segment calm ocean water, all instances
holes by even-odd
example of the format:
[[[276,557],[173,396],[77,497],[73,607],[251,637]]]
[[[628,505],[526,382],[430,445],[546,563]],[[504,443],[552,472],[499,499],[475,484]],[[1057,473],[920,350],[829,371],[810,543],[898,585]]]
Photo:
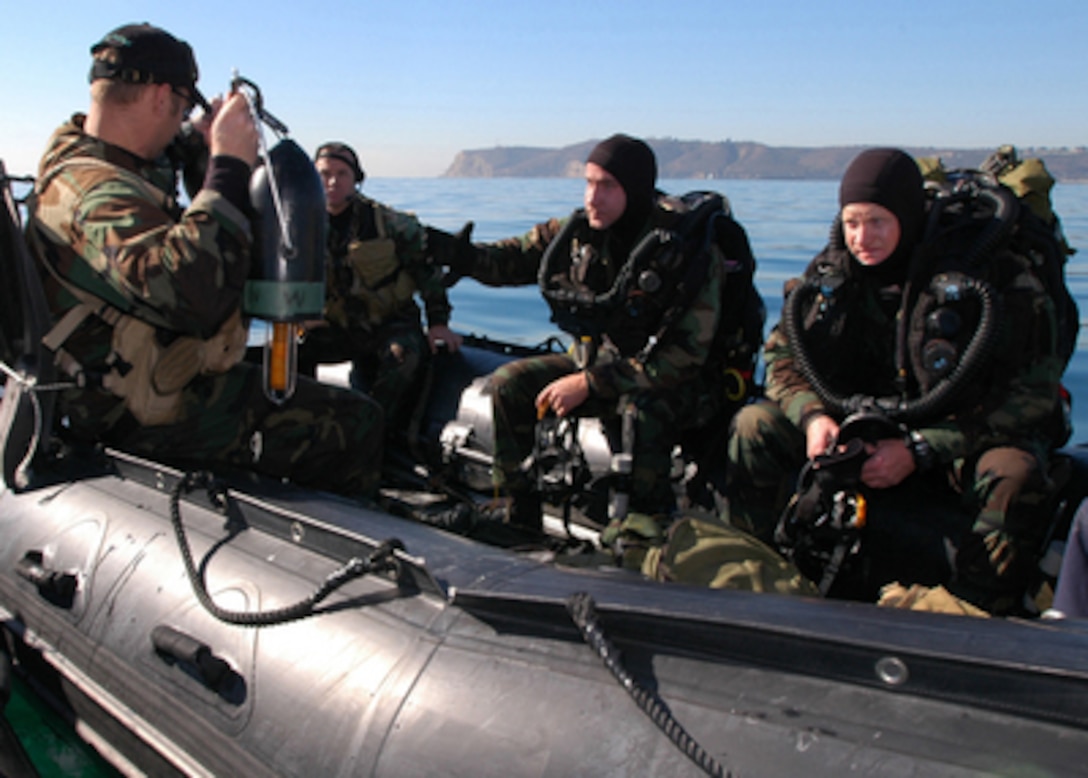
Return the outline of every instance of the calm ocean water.
[[[836,211],[837,183],[832,181],[737,181],[663,180],[660,188],[673,193],[712,188],[728,196],[737,219],[745,226],[759,265],[756,281],[767,304],[769,324],[778,321],[783,281],[801,272],[807,262],[825,243],[829,225]],[[475,222],[474,240],[487,241],[518,235],[551,216],[564,216],[581,203],[582,183],[580,179],[373,179],[366,182],[365,193],[398,209],[415,212],[423,222],[455,232],[468,220]],[[502,338],[533,345],[558,332],[549,321],[548,310],[535,287],[492,289],[464,280],[450,291],[454,309],[452,326],[459,331]],[[71,743],[71,735],[29,696],[17,689],[7,716],[14,719],[43,776],[81,776],[99,778],[116,774],[92,753]],[[1058,184],[1052,196],[1070,244],[1081,250],[1071,260],[1066,273],[1085,321],[1088,317],[1088,184]],[[1074,441],[1088,441],[1088,331],[1082,330],[1077,351],[1065,378],[1074,398]]]

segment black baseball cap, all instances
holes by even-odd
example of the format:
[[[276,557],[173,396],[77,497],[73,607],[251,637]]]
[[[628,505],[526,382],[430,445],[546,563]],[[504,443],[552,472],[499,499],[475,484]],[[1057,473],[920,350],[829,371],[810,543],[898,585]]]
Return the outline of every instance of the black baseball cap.
[[[365,173],[361,167],[356,153],[348,144],[340,142],[328,142],[319,146],[315,154],[315,162],[322,158],[328,158],[337,159],[349,167],[353,171],[355,182],[360,184],[365,178]]]
[[[126,25],[115,29],[91,47],[90,52],[95,55],[105,48],[113,48],[117,54],[115,63],[96,58],[89,73],[89,82],[102,78],[136,84],[166,84],[188,88],[195,102],[207,111],[210,107],[196,86],[199,74],[191,46],[163,30],[147,23]]]

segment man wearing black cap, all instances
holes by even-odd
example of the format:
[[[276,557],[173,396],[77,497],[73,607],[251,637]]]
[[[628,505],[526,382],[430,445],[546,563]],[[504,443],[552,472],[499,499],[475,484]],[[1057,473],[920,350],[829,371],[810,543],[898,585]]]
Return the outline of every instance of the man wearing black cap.
[[[642,257],[645,272],[631,272],[634,253],[658,228],[669,229],[678,215],[666,204],[673,200],[656,191],[657,163],[650,146],[638,139],[618,133],[593,147],[585,162],[584,207],[567,219],[541,223],[526,235],[486,246],[478,245],[467,259],[449,263],[482,283],[497,286],[543,282],[545,297],[569,291],[583,300],[608,297],[611,302],[553,306],[553,319],[576,338],[572,353],[527,358],[504,365],[491,378],[495,441],[493,475],[496,488],[509,498],[509,522],[531,528],[540,528],[541,500],[522,465],[532,450],[536,421],[547,413],[601,418],[614,455],[628,454],[632,465],[627,483],[630,511],[668,521],[676,505],[670,477],[673,450],[683,431],[706,420],[716,396],[707,366],[718,326],[725,261],[709,261],[699,279],[689,279],[692,296],[684,298],[676,291],[690,264],[689,254],[666,268],[657,264],[661,248],[651,239]],[[617,509],[606,542],[616,534],[624,510]],[[623,413],[633,421],[633,435],[623,435]]]
[[[839,212],[829,245],[811,262],[803,277],[787,282],[783,318],[764,344],[767,401],[751,405],[736,416],[730,446],[730,514],[733,522],[769,542],[803,463],[844,448],[843,424],[858,408],[869,414],[852,416],[848,426],[866,441],[854,484],[868,497],[867,571],[853,582],[841,575],[832,592],[875,599],[877,587],[897,578],[901,583],[945,584],[977,605],[999,612],[1018,607],[1040,527],[1033,525],[1023,506],[1043,485],[1062,368],[1053,348],[1053,304],[1026,265],[986,255],[983,274],[1003,266],[985,287],[1006,296],[1008,321],[992,354],[968,379],[953,385],[955,365],[971,351],[964,346],[982,325],[977,302],[967,291],[984,288],[974,278],[944,275],[966,267],[963,259],[975,233],[926,230],[932,209],[917,162],[898,149],[878,148],[862,152],[848,165],[839,188]],[[874,421],[876,408],[891,408],[896,415],[891,424]],[[1051,346],[1036,350],[1030,341]],[[827,460],[818,465],[831,475]]]
[[[104,442],[133,452],[184,463],[235,465],[347,493],[367,492],[376,485],[381,453],[381,412],[374,403],[361,395],[301,381],[292,400],[281,409],[264,398],[260,369],[241,362],[248,334],[239,308],[251,261],[249,177],[257,158],[258,132],[245,97],[241,93],[207,102],[197,87],[198,69],[189,45],[150,24],[131,24],[112,31],[92,47],[91,102],[87,115],[76,114],[55,132],[40,165],[27,233],[41,266],[43,283],[57,324],[46,342],[76,384],[59,398],[65,434],[78,441]],[[195,105],[205,110],[196,125],[211,153],[203,186],[184,210],[176,200],[176,175],[164,153]]]
[[[300,371],[313,374],[318,364],[351,361],[351,385],[363,389],[384,408],[389,434],[406,428],[409,406],[428,353],[435,353],[441,344],[456,353],[463,339],[448,327],[451,308],[440,271],[428,260],[425,229],[413,214],[400,212],[361,194],[360,187],[366,177],[353,147],[341,142],[327,142],[317,148],[314,162],[325,188],[328,227],[324,319],[307,324],[307,335],[299,351]],[[425,305],[427,326],[424,334],[420,309],[415,300],[417,292]]]

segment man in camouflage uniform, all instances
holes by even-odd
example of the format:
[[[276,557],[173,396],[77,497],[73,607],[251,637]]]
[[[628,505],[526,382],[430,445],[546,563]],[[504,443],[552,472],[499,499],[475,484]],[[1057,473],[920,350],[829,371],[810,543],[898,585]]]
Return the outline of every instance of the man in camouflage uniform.
[[[176,356],[178,343],[216,361],[208,345],[224,335],[245,347],[245,327],[238,313],[251,262],[249,178],[257,157],[258,131],[242,94],[208,104],[196,88],[197,68],[189,45],[147,24],[119,27],[92,48],[91,105],[87,115],[76,114],[56,131],[40,164],[35,202],[29,216],[28,237],[43,268],[42,279],[57,322],[69,321],[80,300],[91,300],[102,313],[87,316],[52,343],[60,360],[80,381],[59,400],[64,432],[77,440],[102,442],[136,453],[186,465],[228,464],[348,494],[365,494],[375,488],[381,464],[383,422],[380,407],[361,394],[300,380],[292,400],[279,407],[264,397],[260,367],[237,361],[244,348],[202,373],[177,379],[164,358],[151,365],[151,375],[179,383],[168,413],[153,415],[131,398],[152,393],[150,375],[138,386],[123,384],[141,365],[116,351],[120,330],[151,333],[136,345]],[[176,175],[162,155],[196,103],[206,110],[198,128],[205,134],[211,157],[203,188],[184,211],[175,201]]]
[[[312,374],[318,363],[352,361],[351,386],[367,390],[385,411],[388,432],[403,428],[405,402],[411,398],[428,350],[433,354],[441,344],[456,352],[463,339],[447,327],[451,308],[439,271],[428,261],[425,230],[414,215],[399,212],[362,195],[358,190],[365,177],[354,150],[344,143],[332,142],[321,145],[315,154],[315,166],[324,183],[329,224],[326,269],[327,294],[324,320],[310,324],[300,351],[300,370]],[[425,304],[428,325],[425,340],[418,306],[413,298],[417,290]]]
[[[919,397],[922,377],[897,347],[897,322],[912,312],[903,310],[906,287],[922,288],[955,257],[926,235],[928,205],[922,177],[915,160],[895,149],[871,149],[860,154],[848,167],[840,186],[840,215],[830,244],[811,262],[803,277],[786,283],[786,307],[798,293],[797,321],[808,356],[802,358],[782,323],[774,328],[764,347],[767,401],[749,406],[736,416],[730,446],[730,509],[732,522],[769,541],[803,463],[825,453],[836,443],[844,419],[824,403],[828,393],[910,401]],[[916,577],[901,583],[945,583],[932,577],[954,578],[950,587],[958,595],[994,611],[1011,608],[1022,589],[1043,527],[1031,517],[1030,504],[1038,499],[1046,478],[1048,453],[1062,437],[1055,427],[1062,363],[1056,348],[1055,306],[1031,269],[1031,260],[1005,251],[984,263],[1004,305],[996,346],[976,379],[938,412],[920,417],[890,436],[867,444],[859,479],[870,497],[868,536],[876,538],[877,500],[893,510],[919,501],[930,510],[919,516],[896,514],[884,542],[895,547],[929,522],[956,556],[952,563],[938,541],[934,559],[912,558],[899,547],[886,556],[905,565],[892,575]],[[957,503],[958,524],[937,526],[940,496]],[[935,257],[925,278],[910,276],[918,256]],[[934,318],[926,326],[946,325]],[[801,286],[815,291],[801,296]]]
[[[620,426],[623,409],[632,405],[635,416],[630,511],[661,516],[671,514],[675,501],[670,480],[671,456],[681,431],[712,415],[708,408],[714,398],[704,370],[719,321],[722,263],[710,262],[706,281],[645,358],[638,358],[657,322],[645,322],[635,313],[590,341],[577,343],[573,353],[533,357],[506,364],[491,377],[495,438],[493,477],[496,488],[510,496],[509,522],[534,529],[541,526],[541,500],[520,466],[532,450],[536,420],[545,413],[599,417],[604,423],[614,453],[622,450]],[[466,259],[452,259],[448,264],[487,285],[507,285],[535,283],[546,248],[564,232],[570,220],[577,221],[568,245],[557,248],[569,261],[568,275],[556,282],[600,294],[610,289],[633,250],[652,229],[669,224],[672,217],[661,205],[655,188],[657,169],[654,153],[644,141],[617,134],[596,145],[586,161],[584,207],[568,219],[550,219],[521,237],[479,247]],[[665,278],[661,286],[666,289],[678,279]]]

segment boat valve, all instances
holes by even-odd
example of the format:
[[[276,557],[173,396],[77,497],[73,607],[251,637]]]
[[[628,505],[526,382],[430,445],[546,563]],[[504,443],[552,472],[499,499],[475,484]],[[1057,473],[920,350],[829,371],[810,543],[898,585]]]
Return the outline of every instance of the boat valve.
[[[36,550],[27,551],[16,567],[18,575],[36,586],[41,596],[51,603],[69,610],[74,602],[78,584],[78,576],[70,572],[60,572],[48,569],[45,565],[43,552]]]

